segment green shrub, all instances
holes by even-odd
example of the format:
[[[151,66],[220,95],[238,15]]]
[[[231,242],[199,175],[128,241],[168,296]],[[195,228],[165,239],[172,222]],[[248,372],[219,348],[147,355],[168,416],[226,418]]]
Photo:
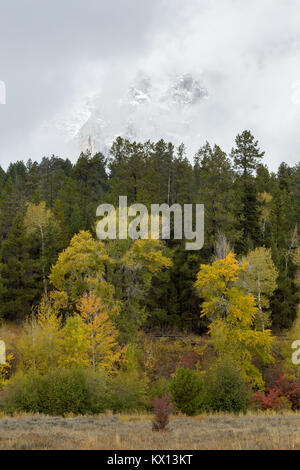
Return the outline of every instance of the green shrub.
[[[147,384],[146,379],[140,378],[138,372],[134,371],[130,372],[124,372],[122,371],[109,380],[108,393],[109,396],[107,406],[110,409],[115,412],[119,412],[144,409],[146,408],[147,394]]]
[[[233,365],[225,363],[226,364],[219,364],[208,372],[205,381],[205,407],[208,411],[219,412],[245,412],[249,404],[249,400],[250,396],[248,387],[241,376],[239,370]]]
[[[108,378],[102,373],[89,370],[72,368],[60,370],[56,369],[43,375],[32,370],[25,374],[18,372],[7,387],[1,402],[1,408],[7,412],[21,411],[54,415],[64,415],[68,413],[81,414],[88,414],[101,413],[108,409],[118,412],[142,409],[146,407],[147,389],[146,379],[141,379],[137,372],[121,372],[114,377]]]
[[[175,405],[177,410],[182,412],[190,416],[195,414],[201,409],[203,396],[203,382],[202,378],[198,375],[196,371],[189,369],[179,368],[174,375],[172,380],[170,384],[170,388],[172,399]]]
[[[107,393],[105,379],[102,375],[98,375],[89,371],[78,369],[66,369],[60,370],[56,369],[48,372],[47,374],[43,375],[35,371],[30,371],[26,374],[18,373],[11,382],[5,391],[2,406],[7,412],[21,411],[46,414],[49,415],[64,415],[68,413],[81,414],[104,412]]]
[[[1,398],[0,409],[8,413],[12,413],[15,411],[38,412],[38,390],[32,387],[32,383],[35,381],[38,374],[37,373],[33,373],[29,375],[22,372],[18,372],[11,380],[6,388],[5,388]]]
[[[86,386],[88,392],[89,400],[90,412],[93,414],[103,413],[108,408],[109,394],[109,381],[107,375],[103,371],[99,371],[85,370]]]

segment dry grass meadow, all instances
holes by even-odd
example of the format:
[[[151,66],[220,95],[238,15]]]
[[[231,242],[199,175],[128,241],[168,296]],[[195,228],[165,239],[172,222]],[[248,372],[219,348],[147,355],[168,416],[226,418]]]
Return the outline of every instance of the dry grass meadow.
[[[172,418],[167,432],[152,432],[151,415],[116,415],[108,414],[95,417],[84,416],[72,417],[51,417],[40,415],[23,415],[12,417],[0,416],[0,450],[63,449],[99,449],[103,450],[178,449],[202,450],[206,449],[255,450],[274,450],[279,449],[300,450],[300,414],[286,412],[282,414],[248,414],[244,416],[222,415],[201,415],[194,417],[177,416]]]

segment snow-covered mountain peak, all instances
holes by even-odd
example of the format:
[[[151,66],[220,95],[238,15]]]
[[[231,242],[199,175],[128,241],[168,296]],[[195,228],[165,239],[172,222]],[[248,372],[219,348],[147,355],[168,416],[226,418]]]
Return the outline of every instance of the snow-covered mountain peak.
[[[200,78],[187,73],[154,78],[140,72],[120,97],[114,97],[114,103],[110,102],[104,88],[101,92],[97,91],[77,101],[68,111],[57,116],[52,120],[45,123],[45,127],[55,129],[61,132],[65,141],[68,141],[77,154],[87,149],[92,153],[99,151],[106,152],[116,137],[121,136],[128,139],[141,141],[165,139],[170,140],[177,146],[183,141],[188,145],[195,137],[194,118],[204,99],[208,98],[208,93]]]

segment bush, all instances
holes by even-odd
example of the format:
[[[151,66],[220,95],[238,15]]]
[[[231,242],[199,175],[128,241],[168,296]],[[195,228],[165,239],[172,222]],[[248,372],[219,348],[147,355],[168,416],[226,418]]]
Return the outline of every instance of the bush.
[[[259,392],[255,393],[254,398],[254,403],[255,407],[264,410],[272,410],[277,411],[286,410],[291,408],[291,404],[287,398],[287,397],[280,395],[280,391],[276,389],[270,389],[267,393]]]
[[[55,369],[43,375],[35,371],[31,371],[26,374],[18,373],[11,382],[5,391],[2,406],[7,412],[21,411],[37,413],[41,413],[49,415],[64,415],[68,413],[81,414],[104,412],[107,390],[105,377],[91,372],[78,369],[67,369],[61,370]]]
[[[147,402],[147,384],[145,379],[141,379],[136,372],[121,372],[117,375],[109,378],[102,372],[94,372],[89,369],[70,368],[61,370],[57,369],[50,371],[43,375],[36,371],[30,371],[26,374],[21,372],[17,373],[5,390],[0,406],[7,412],[21,411],[51,415],[64,415],[69,413],[80,414],[88,414],[101,413],[108,409],[118,412],[145,409]]]
[[[127,372],[120,372],[109,380],[109,397],[107,407],[108,408],[115,412],[120,412],[133,410],[135,411],[146,408],[147,396],[147,383],[145,379],[140,377],[137,371]]]
[[[245,412],[249,404],[249,399],[250,395],[248,387],[241,376],[239,370],[234,366],[230,364],[220,364],[215,368],[210,370],[207,375],[205,381],[205,407],[207,411],[220,412],[233,412],[237,413],[242,411]]]
[[[158,397],[153,398],[154,416],[152,427],[153,431],[161,431],[165,430],[169,422],[169,416],[172,410],[168,396],[164,396],[160,398]]]
[[[295,411],[300,409],[300,382],[291,380],[287,375],[283,375],[277,380],[275,382],[274,386],[266,389],[266,392],[257,392],[254,396],[254,405],[258,408],[264,410],[268,410],[268,409],[277,411],[285,409],[291,409]]]
[[[190,369],[179,368],[174,375],[172,380],[170,384],[170,388],[172,399],[175,405],[177,410],[182,412],[190,416],[196,414],[200,409],[202,404],[203,390],[203,381],[195,371]]]

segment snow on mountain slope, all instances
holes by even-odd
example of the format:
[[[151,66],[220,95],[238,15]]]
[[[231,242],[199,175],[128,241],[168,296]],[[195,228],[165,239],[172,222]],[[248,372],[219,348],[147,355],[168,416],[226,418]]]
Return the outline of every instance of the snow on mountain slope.
[[[197,136],[197,113],[203,102],[208,97],[208,93],[201,80],[189,74],[182,74],[160,80],[143,75],[139,75],[128,88],[126,93],[120,97],[115,97],[114,102],[107,102],[104,90],[97,92],[85,97],[74,104],[72,108],[44,124],[45,129],[56,129],[70,145],[77,154],[88,149],[92,154],[98,151],[106,152],[116,137],[121,136],[128,139],[141,141],[165,139],[177,145],[183,142],[195,152],[199,143]]]

